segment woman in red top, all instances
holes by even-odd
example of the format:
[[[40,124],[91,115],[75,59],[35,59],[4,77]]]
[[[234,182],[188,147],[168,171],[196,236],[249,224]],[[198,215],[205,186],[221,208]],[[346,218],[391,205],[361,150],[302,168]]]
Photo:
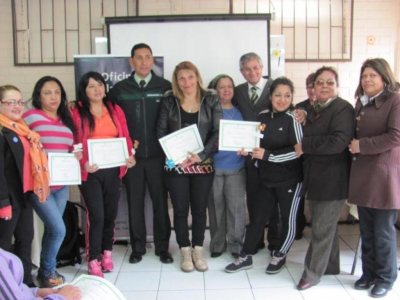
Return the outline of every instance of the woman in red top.
[[[83,157],[80,161],[82,178],[82,183],[79,187],[87,209],[86,252],[89,274],[103,277],[103,272],[109,272],[113,270],[111,254],[114,237],[115,221],[117,214],[121,180],[126,171],[126,167],[133,167],[136,162],[133,154],[126,161],[126,166],[99,169],[97,164],[90,165],[88,155],[88,139],[126,138],[129,153],[133,146],[128,131],[125,116],[121,108],[113,103],[106,97],[105,82],[101,74],[94,72],[88,72],[82,76],[79,84],[78,93],[79,100],[77,106],[72,110],[72,115],[77,131],[74,137],[74,144],[82,143],[83,149]]]

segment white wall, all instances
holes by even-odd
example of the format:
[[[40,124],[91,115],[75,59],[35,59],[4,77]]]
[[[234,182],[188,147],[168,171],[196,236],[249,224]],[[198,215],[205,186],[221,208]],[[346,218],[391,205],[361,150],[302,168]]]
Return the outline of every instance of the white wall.
[[[341,91],[341,96],[353,102],[353,95],[358,82],[359,71],[362,61],[367,58],[380,56],[388,60],[394,69],[395,62],[395,52],[399,26],[400,0],[354,0],[353,62],[344,63],[286,63],[286,75],[294,81],[296,88],[295,102],[300,101],[306,97],[305,85],[304,81],[307,75],[324,64],[336,67],[339,71]],[[46,75],[56,76],[62,81],[67,91],[70,100],[74,100],[75,91],[74,84],[74,72],[72,66],[60,67],[13,67],[13,41],[12,34],[11,1],[5,0],[0,2],[0,85],[9,83],[17,86],[22,90],[24,98],[29,99],[34,84],[39,77]],[[195,13],[199,14],[206,13],[227,13],[229,0],[143,0],[139,8],[142,15],[183,14]],[[235,12],[243,13],[245,8],[247,13],[254,13],[257,9],[257,1],[246,1],[246,8],[243,1],[235,0],[234,5]],[[268,12],[267,1],[258,1],[258,12]],[[271,21],[271,34],[281,34],[277,30],[277,22]],[[367,45],[367,38],[371,34],[377,39],[374,45]],[[234,60],[233,64],[239,64]]]

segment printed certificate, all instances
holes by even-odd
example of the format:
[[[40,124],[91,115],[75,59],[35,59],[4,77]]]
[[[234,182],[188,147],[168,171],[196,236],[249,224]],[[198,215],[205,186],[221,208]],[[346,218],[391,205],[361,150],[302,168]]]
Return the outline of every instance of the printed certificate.
[[[168,159],[169,160],[173,160],[174,164],[178,164],[185,160],[188,156],[188,152],[198,153],[201,152],[204,148],[197,126],[194,124],[174,132],[160,139],[159,140],[162,147]]]
[[[50,186],[69,185],[81,185],[81,173],[79,161],[75,158],[74,154],[70,153],[56,153],[48,152],[48,159],[50,174]]]
[[[116,167],[126,165],[126,159],[129,157],[128,152],[126,138],[112,138],[108,139],[88,139],[88,147],[89,163],[90,165],[97,164],[100,170],[101,169]]]
[[[70,283],[72,285],[80,288],[82,300],[126,300],[122,293],[118,290],[118,288],[109,281],[100,277],[83,274],[77,278]],[[57,287],[59,288],[68,284],[64,284]]]
[[[258,126],[260,122],[239,121],[225,120],[220,120],[219,143],[219,150],[232,151],[236,151],[241,150],[243,147],[245,151],[251,152],[255,147],[259,147],[261,135]]]

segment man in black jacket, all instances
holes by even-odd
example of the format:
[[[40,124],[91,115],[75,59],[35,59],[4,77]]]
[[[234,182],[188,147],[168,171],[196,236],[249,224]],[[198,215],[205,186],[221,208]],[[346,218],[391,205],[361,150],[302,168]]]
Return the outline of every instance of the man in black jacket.
[[[130,62],[135,70],[130,77],[119,82],[110,90],[108,96],[122,107],[125,114],[131,139],[139,142],[139,146],[136,150],[136,165],[128,170],[125,180],[128,201],[130,238],[132,250],[129,260],[130,263],[139,263],[146,252],[146,229],[144,211],[144,201],[147,184],[153,205],[153,224],[155,252],[163,263],[173,263],[173,258],[168,251],[171,228],[168,212],[167,193],[163,179],[164,154],[156,135],[157,117],[161,97],[167,90],[171,90],[171,83],[155,74],[152,70],[154,60],[151,48],[147,45],[142,43],[132,47]]]

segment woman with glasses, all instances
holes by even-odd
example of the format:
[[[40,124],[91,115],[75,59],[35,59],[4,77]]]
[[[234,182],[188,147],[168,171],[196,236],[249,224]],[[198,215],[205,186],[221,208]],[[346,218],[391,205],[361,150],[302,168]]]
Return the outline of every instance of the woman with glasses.
[[[56,77],[46,76],[39,79],[35,85],[32,95],[32,104],[34,108],[24,113],[23,117],[28,126],[40,134],[44,149],[48,153],[68,153],[73,143],[73,134],[76,130],[71,117],[70,112],[67,106],[68,102],[66,93],[61,83]],[[53,287],[64,283],[65,277],[56,271],[56,257],[60,247],[64,239],[66,231],[63,219],[63,215],[69,195],[69,190],[68,186],[52,186],[50,194],[45,203],[40,202],[36,194],[31,194],[31,199],[34,209],[44,224],[44,232],[42,240],[42,246],[40,258],[40,266],[37,277],[40,287]],[[79,160],[82,156],[82,152],[75,152],[75,157]]]
[[[42,147],[39,134],[30,130],[22,118],[25,106],[20,90],[16,87],[11,85],[0,86],[0,188],[0,248],[10,252],[13,235],[15,239],[13,252],[21,259],[24,269],[24,275],[23,282],[30,287],[35,287],[32,277],[31,246],[34,234],[33,227],[33,214],[32,203],[29,199],[31,193],[35,193],[40,202],[45,202],[50,193],[48,168],[46,155]]]
[[[347,197],[350,166],[350,156],[347,147],[353,135],[353,116],[354,110],[350,103],[338,97],[338,72],[333,68],[324,66],[316,71],[314,79],[314,88],[316,99],[313,110],[309,111],[303,131],[304,135],[302,143],[295,146],[299,153],[303,153],[304,188],[308,198],[312,222],[312,230],[311,241],[305,259],[305,268],[297,288],[302,291],[318,284],[324,274],[340,274],[339,247],[339,240],[337,232],[337,223],[341,214],[341,211]]]

